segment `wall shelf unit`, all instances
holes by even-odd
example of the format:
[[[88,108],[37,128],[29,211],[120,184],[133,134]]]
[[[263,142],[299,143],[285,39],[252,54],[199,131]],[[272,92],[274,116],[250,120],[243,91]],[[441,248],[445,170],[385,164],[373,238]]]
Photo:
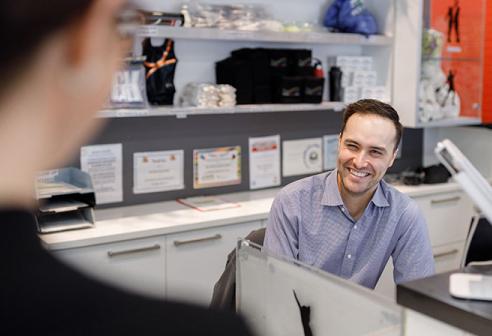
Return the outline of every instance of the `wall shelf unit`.
[[[147,37],[167,37],[177,39],[202,40],[233,41],[267,42],[272,43],[296,43],[319,44],[325,44],[373,46],[391,46],[393,42],[393,38],[388,36],[380,35],[375,35],[367,37],[358,34],[319,32],[284,32],[262,31],[223,30],[215,28],[188,28],[163,26],[145,25],[140,28],[139,35]]]
[[[445,127],[457,126],[478,125],[482,123],[481,119],[476,117],[460,117],[456,118],[447,118],[428,122],[424,123],[420,122],[416,124],[416,127],[421,128]]]
[[[148,117],[171,116],[175,116],[179,118],[183,118],[189,115],[233,114],[240,113],[256,113],[277,112],[316,111],[341,112],[344,108],[346,104],[339,102],[324,102],[320,104],[264,104],[238,105],[233,107],[213,108],[187,107],[164,106],[160,107],[152,107],[144,109],[110,109],[99,111],[98,118],[115,118],[138,117]]]

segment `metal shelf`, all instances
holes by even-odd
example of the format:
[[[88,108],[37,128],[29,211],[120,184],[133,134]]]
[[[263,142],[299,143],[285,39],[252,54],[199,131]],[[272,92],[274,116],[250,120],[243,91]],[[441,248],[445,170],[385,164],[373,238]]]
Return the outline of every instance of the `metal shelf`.
[[[482,123],[481,119],[477,117],[460,117],[456,118],[448,118],[424,123],[420,122],[417,123],[416,127],[426,128],[439,127],[461,126],[474,125],[478,125]]]
[[[97,117],[104,118],[115,118],[138,117],[173,116],[180,118],[184,118],[190,115],[232,114],[239,113],[260,113],[281,112],[312,111],[332,111],[339,112],[343,110],[346,104],[339,102],[324,102],[320,104],[265,104],[239,105],[232,107],[211,108],[189,107],[176,107],[172,106],[158,107],[152,107],[145,109],[109,109],[100,111]]]
[[[467,57],[469,58],[461,57],[427,57],[423,58],[423,61],[433,61],[452,62],[469,62],[480,63],[481,59],[478,57]]]
[[[225,30],[214,28],[189,28],[166,26],[160,26],[146,25],[139,28],[139,35],[150,37],[167,37],[177,39],[206,40],[241,41],[270,42],[268,43],[300,43],[323,44],[354,45],[383,46],[391,46],[394,38],[382,35],[374,35],[367,37],[359,34],[320,32],[289,32],[255,31]]]

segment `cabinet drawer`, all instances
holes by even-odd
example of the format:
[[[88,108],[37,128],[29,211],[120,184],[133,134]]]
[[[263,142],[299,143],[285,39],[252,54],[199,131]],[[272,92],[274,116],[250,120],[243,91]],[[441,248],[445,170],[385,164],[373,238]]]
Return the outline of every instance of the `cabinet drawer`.
[[[244,237],[252,231],[261,227],[261,221],[257,221],[199,230],[166,236],[166,255],[167,259],[166,282],[166,293],[168,298],[178,299],[208,305],[211,299],[214,285],[224,270],[228,254],[235,248],[238,238]]]
[[[472,203],[468,196],[461,192],[455,192],[451,193],[444,193],[414,198],[422,211],[427,222],[432,246],[437,246],[465,240],[468,232],[472,216],[474,212]]]
[[[449,271],[458,269],[462,260],[465,242],[463,241],[432,248],[434,257],[436,273],[443,273]]]
[[[443,273],[449,271],[458,269],[461,263],[465,241],[449,244],[433,248],[433,253],[436,273]],[[396,288],[393,278],[393,266],[391,258],[387,264],[379,280],[375,289],[375,292],[381,294],[394,301],[395,300]]]
[[[165,239],[162,237],[154,237],[100,245],[53,251],[54,255],[63,261],[86,274],[92,277],[120,288],[136,292],[147,295],[165,298]]]
[[[394,268],[392,259],[390,258],[375,288],[374,291],[388,298],[393,301],[396,301],[396,286],[393,279],[393,272]]]

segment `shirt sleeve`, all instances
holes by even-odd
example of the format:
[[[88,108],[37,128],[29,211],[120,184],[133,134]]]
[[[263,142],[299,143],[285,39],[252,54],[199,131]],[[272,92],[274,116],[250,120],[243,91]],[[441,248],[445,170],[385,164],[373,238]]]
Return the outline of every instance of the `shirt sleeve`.
[[[435,271],[434,260],[426,222],[424,217],[416,203],[412,201],[402,215],[400,219],[401,223],[402,231],[392,254],[394,269],[393,275],[395,283],[397,284],[433,275]]]
[[[275,255],[283,256],[291,258],[298,259],[298,221],[299,212],[294,209],[298,208],[291,199],[292,195],[289,195],[281,191],[274,200],[269,215],[266,230],[263,248],[267,251]]]

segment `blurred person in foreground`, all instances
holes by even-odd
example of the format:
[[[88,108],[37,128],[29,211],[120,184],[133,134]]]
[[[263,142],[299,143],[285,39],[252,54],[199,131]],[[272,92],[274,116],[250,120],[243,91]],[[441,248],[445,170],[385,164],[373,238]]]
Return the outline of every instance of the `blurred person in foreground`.
[[[130,294],[92,280],[56,260],[42,247],[37,235],[32,209],[36,209],[33,188],[36,171],[62,166],[97,129],[102,119],[94,118],[110,90],[113,74],[130,43],[119,34],[118,18],[127,4],[121,0],[1,0],[0,8],[0,154],[0,334],[81,335],[144,335],[249,335],[248,329],[240,318],[232,314]]]

